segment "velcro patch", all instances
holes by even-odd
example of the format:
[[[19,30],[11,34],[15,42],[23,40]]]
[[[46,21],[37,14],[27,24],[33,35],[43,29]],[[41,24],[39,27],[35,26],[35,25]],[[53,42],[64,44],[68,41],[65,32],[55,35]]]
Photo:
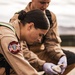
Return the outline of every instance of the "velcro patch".
[[[20,42],[13,41],[9,43],[8,48],[11,53],[16,54],[20,51],[21,51],[21,47],[19,43]]]

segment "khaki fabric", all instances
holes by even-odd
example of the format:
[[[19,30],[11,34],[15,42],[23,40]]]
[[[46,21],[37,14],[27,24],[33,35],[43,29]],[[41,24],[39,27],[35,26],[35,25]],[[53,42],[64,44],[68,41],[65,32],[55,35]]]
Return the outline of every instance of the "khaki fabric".
[[[20,39],[20,29],[19,24],[17,19],[13,24],[11,24],[14,28],[16,32],[15,33],[11,30],[12,29],[6,26],[0,26],[0,52],[4,57],[13,69],[16,73],[18,75],[39,75],[37,71],[33,68],[27,60],[28,59],[24,58],[24,56],[26,50],[27,53],[28,50],[28,53],[31,53],[27,56],[32,58],[29,59],[32,59],[33,57],[31,52],[29,51],[27,45],[26,47],[26,43],[25,42],[25,46],[24,50],[25,50],[24,52],[23,50],[22,50],[24,48],[21,47],[22,49],[21,49],[20,50],[18,53],[14,54],[8,49],[9,44],[13,41],[16,41],[17,42],[22,46],[21,42],[23,41],[19,41]],[[37,63],[39,60],[39,62],[43,64],[40,65],[43,65],[44,62],[45,64],[45,62],[39,59],[38,58],[36,55],[35,59],[36,59],[35,63]],[[0,75],[4,75],[4,71],[4,69],[2,68],[0,68],[0,73],[3,73],[3,74]],[[5,22],[4,24],[6,24]]]
[[[51,13],[53,25],[52,28],[51,27],[45,37],[46,39],[43,44],[34,45],[30,46],[30,50],[36,53],[37,55],[37,52],[40,52],[40,50],[46,50],[46,52],[48,52],[49,57],[53,60],[54,60],[58,61],[61,56],[65,55],[62,51],[60,46],[61,40],[59,36],[57,24],[56,17],[54,13],[52,11]],[[31,6],[31,1],[24,10],[25,11],[27,12],[34,9],[36,8],[31,8],[30,4]],[[10,22],[14,22],[17,18],[18,20],[18,15],[20,15],[16,13],[16,15],[15,13],[13,17],[12,17]],[[43,48],[40,47],[44,46],[43,47]],[[44,11],[44,13],[45,13],[45,12]]]
[[[46,39],[44,42],[44,43],[33,45],[29,46],[29,48],[31,53],[30,53],[29,53],[28,49],[27,51],[23,50],[26,52],[23,53],[25,58],[29,61],[29,63],[39,71],[40,70],[42,70],[42,66],[40,65],[42,65],[46,62],[50,62],[57,63],[61,56],[62,57],[64,55],[65,55],[62,51],[60,44],[61,44],[62,40],[60,38],[58,31],[58,29],[56,17],[54,13],[50,11],[52,18],[53,25],[49,30],[45,37]],[[24,8],[26,9],[22,9],[27,12],[36,8],[31,8],[31,2]],[[13,17],[10,19],[10,23],[13,23],[17,18],[18,20],[18,15],[20,14],[16,13],[15,13]],[[37,59],[41,59],[39,60],[38,61],[38,65],[34,62],[37,60],[31,61],[32,60],[28,59],[32,57],[33,55],[33,59],[36,59],[34,58],[35,56]],[[73,65],[71,68],[70,66],[70,70],[68,67],[64,73],[64,75],[66,75],[72,68],[73,70]],[[23,43],[23,47],[21,48],[25,49],[24,46],[25,48],[24,43],[23,41],[22,45]],[[30,54],[32,55],[30,57],[29,56]],[[44,12],[46,15],[45,11]],[[37,57],[38,56],[38,58]]]

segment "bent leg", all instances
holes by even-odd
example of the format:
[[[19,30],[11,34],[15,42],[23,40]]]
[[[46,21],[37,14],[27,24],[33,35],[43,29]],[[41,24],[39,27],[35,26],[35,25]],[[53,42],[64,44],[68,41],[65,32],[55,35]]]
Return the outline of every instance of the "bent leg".
[[[74,53],[70,51],[63,50],[64,54],[65,53],[67,57],[67,63],[68,65],[63,75],[67,75],[71,70],[75,68],[75,53]]]

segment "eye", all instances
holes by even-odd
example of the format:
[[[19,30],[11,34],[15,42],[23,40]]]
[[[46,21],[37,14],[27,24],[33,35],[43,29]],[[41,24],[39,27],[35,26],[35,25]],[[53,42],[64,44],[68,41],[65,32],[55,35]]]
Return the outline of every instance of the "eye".
[[[39,34],[40,37],[43,37],[45,35],[43,34]]]
[[[47,4],[45,3],[49,4],[49,2],[39,2],[42,4]]]
[[[41,4],[45,4],[47,2],[40,2]]]

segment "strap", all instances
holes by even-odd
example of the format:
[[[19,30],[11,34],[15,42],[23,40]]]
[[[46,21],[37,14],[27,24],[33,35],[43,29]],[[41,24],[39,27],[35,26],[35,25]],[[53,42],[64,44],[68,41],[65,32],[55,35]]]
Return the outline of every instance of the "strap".
[[[7,23],[1,22],[0,21],[0,26],[4,26],[10,28],[15,34],[15,30],[14,27]]]
[[[47,17],[50,23],[50,27],[51,29],[53,25],[52,18],[51,14],[49,10],[45,10],[46,14]],[[42,40],[42,44],[43,43],[45,39],[45,35]]]
[[[48,17],[50,24],[50,29],[53,25],[52,18],[51,14],[49,10],[44,11],[46,12],[46,16]]]

